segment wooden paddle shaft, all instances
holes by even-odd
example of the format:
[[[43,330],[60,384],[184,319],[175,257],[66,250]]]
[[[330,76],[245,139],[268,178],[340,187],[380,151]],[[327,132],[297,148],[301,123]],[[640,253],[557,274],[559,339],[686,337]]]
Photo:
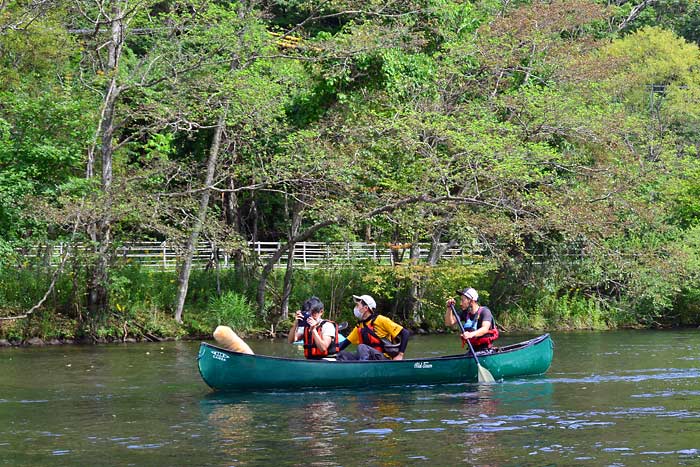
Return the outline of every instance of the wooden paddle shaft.
[[[254,353],[250,347],[228,326],[219,326],[214,330],[213,336],[218,344],[225,349],[241,353],[249,354],[253,355]]]

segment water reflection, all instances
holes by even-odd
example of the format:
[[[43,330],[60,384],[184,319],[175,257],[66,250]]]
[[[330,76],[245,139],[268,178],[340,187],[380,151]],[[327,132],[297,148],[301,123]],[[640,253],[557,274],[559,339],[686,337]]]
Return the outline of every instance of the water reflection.
[[[534,417],[528,410],[548,405],[553,391],[552,385],[544,382],[512,384],[476,385],[470,384],[392,388],[382,390],[287,392],[267,392],[243,394],[208,394],[199,404],[210,425],[218,429],[218,445],[228,460],[256,459],[265,451],[282,444],[286,447],[275,458],[290,465],[338,465],[336,459],[351,456],[355,461],[349,465],[356,465],[368,454],[367,447],[371,445],[371,465],[403,465],[412,460],[444,460],[447,448],[451,453],[448,457],[482,465],[499,465],[483,461],[498,455],[498,437],[501,433],[519,429]],[[423,439],[437,436],[445,437],[441,442],[425,443]],[[512,413],[514,403],[524,412]]]

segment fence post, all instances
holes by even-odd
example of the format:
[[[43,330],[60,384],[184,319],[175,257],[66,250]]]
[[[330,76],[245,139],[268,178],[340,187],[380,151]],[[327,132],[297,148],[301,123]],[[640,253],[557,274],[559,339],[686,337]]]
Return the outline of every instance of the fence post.
[[[165,240],[162,244],[163,245],[162,252],[163,264],[163,268],[164,270],[167,269],[167,248]]]

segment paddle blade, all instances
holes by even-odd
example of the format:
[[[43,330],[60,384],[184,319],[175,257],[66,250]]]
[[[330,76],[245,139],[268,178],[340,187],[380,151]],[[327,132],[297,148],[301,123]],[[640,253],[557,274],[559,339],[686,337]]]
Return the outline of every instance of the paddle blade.
[[[493,376],[488,369],[485,368],[479,364],[477,364],[478,376],[478,382],[481,383],[494,383],[495,381],[494,377]]]
[[[247,354],[254,354],[251,348],[228,326],[217,326],[213,334],[213,336],[218,344],[225,349]]]

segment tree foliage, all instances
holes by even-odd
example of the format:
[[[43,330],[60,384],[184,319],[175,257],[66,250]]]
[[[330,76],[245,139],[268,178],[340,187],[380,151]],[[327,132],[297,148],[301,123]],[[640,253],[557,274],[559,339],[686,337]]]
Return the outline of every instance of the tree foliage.
[[[79,237],[95,246],[94,255],[76,259],[75,270],[92,277],[73,298],[79,310],[98,288],[104,313],[115,312],[106,295],[123,290],[119,277],[107,273],[119,263],[113,249],[119,242],[147,237],[181,244],[183,265],[197,240],[208,240],[233,256],[237,274],[256,286],[234,292],[258,304],[260,317],[274,324],[285,317],[296,276],[290,267],[281,285],[272,268],[303,240],[361,240],[408,246],[408,259],[396,254],[392,283],[383,269],[372,272],[402,318],[418,325],[433,318],[426,308],[438,303],[430,290],[451,279],[439,263],[450,246],[478,252],[485,259],[475,267],[495,302],[518,322],[523,303],[542,308],[552,321],[558,316],[581,325],[601,326],[600,308],[613,311],[619,322],[655,324],[676,306],[676,322],[695,315],[687,297],[697,295],[698,262],[694,250],[700,216],[698,148],[700,83],[695,1],[601,2],[591,0],[518,2],[427,0],[402,2],[316,1],[235,2],[149,1],[128,9],[118,0],[94,2],[72,1],[2,5],[0,30],[0,248],[7,252],[46,241],[77,237],[66,219],[82,222]],[[261,240],[281,242],[271,261],[261,262],[246,244]],[[418,263],[418,243],[431,244],[427,270]],[[190,273],[179,275],[185,296]]]

